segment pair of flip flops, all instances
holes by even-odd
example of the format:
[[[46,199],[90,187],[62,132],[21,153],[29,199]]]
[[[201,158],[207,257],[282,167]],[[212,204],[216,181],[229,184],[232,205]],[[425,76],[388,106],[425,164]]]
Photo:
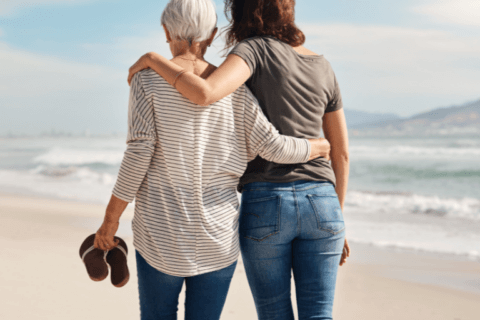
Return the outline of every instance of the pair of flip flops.
[[[127,257],[128,251],[127,246],[124,240],[118,237],[114,237],[115,241],[119,241],[118,245],[113,249],[106,251],[101,250],[94,247],[95,234],[92,234],[85,239],[80,248],[79,252],[80,256],[86,267],[89,277],[94,281],[102,281],[107,277],[109,272],[108,265],[110,265],[111,273],[111,282],[116,287],[122,287],[129,281],[129,272],[127,264]]]

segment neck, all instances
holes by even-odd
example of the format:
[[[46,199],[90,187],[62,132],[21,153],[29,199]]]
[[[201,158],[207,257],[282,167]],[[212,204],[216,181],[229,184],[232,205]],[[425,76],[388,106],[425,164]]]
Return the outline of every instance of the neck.
[[[190,46],[187,41],[183,41],[178,43],[177,43],[171,47],[172,49],[172,54],[174,58],[178,57],[190,60],[204,60],[203,56],[206,50],[198,43],[194,43]]]

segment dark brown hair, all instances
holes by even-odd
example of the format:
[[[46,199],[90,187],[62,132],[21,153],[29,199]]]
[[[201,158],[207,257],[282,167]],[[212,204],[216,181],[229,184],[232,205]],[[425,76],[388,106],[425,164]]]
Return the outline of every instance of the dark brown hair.
[[[295,0],[224,0],[225,4],[225,14],[230,24],[225,28],[226,36],[226,50],[244,39],[256,36],[272,36],[294,47],[301,45],[305,42],[305,36],[301,30],[297,28],[294,22],[295,12],[294,13]]]

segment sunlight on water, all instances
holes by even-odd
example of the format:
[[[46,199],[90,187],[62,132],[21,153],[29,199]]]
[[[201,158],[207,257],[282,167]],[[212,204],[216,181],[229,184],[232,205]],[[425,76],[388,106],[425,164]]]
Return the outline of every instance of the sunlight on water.
[[[480,139],[466,138],[447,138],[443,137],[422,139],[402,138],[370,138],[351,138],[350,143],[351,175],[344,213],[350,240],[356,242],[434,252],[454,253],[476,259],[480,257],[480,179]],[[9,192],[40,195],[106,204],[113,188],[125,148],[125,138],[115,138],[4,139],[0,141],[0,192]]]

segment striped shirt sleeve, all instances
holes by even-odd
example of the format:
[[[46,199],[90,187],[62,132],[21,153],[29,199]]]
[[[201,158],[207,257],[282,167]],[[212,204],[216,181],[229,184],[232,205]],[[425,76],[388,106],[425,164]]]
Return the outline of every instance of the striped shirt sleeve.
[[[113,195],[125,201],[129,202],[133,201],[144,178],[149,167],[154,151],[156,136],[156,132],[154,114],[154,109],[152,101],[147,99],[142,85],[141,75],[137,73],[134,77],[132,81],[129,100],[128,123],[127,148],[124,154],[117,180],[113,190]]]
[[[245,134],[247,147],[248,161],[252,160],[258,155],[268,161],[285,164],[306,163],[310,156],[311,150],[311,146],[309,141],[305,139],[301,139],[293,137],[281,135],[275,127],[271,124],[263,113],[256,99],[248,88],[245,87],[245,113],[244,117],[245,121]]]

